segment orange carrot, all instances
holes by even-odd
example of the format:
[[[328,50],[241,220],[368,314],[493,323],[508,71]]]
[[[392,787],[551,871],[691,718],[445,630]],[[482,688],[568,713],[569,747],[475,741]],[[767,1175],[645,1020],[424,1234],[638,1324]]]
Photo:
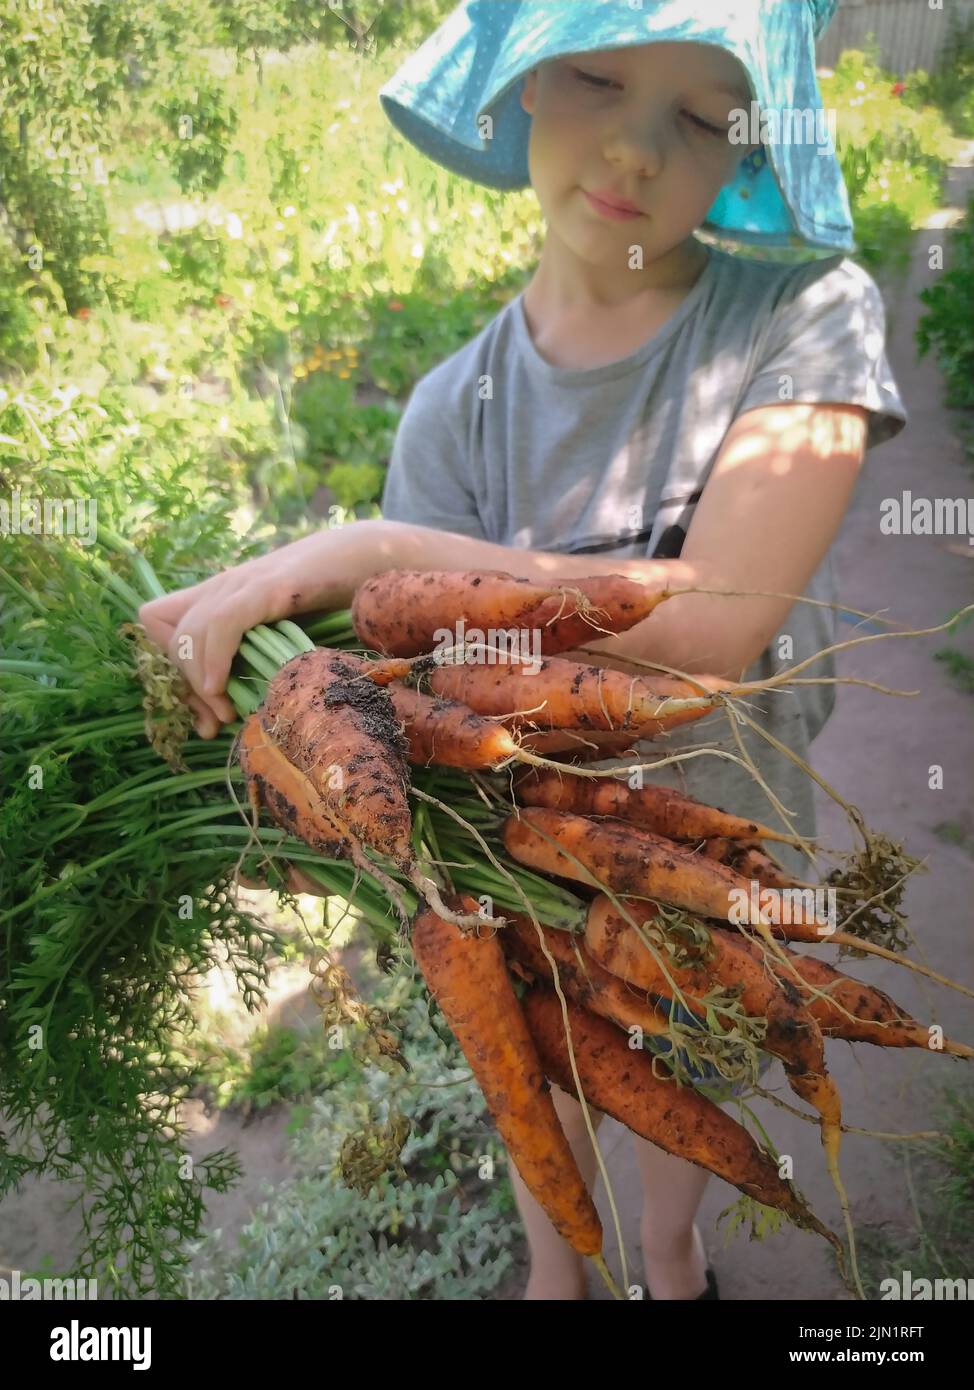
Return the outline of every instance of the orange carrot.
[[[602,1250],[602,1225],[560,1124],[495,932],[465,935],[427,908],[415,917],[412,938],[413,950],[428,987],[436,999],[473,1072],[512,1159],[527,1186],[561,1235],[581,1254],[595,1256]],[[466,897],[462,906],[475,910],[475,900]]]
[[[350,845],[349,830],[332,819],[318,790],[304,773],[290,764],[277,744],[268,735],[255,713],[246,720],[239,737],[238,757],[247,782],[249,800],[256,815],[263,806],[268,810],[278,825],[300,838],[326,858],[341,858],[347,855]]]
[[[504,844],[513,858],[534,869],[586,883],[592,882],[621,894],[654,898],[702,916],[730,919],[740,915],[746,922],[750,898],[748,882],[728,867],[628,823],[609,819],[597,820],[541,807],[528,807],[507,818],[504,829]]]
[[[521,724],[520,728],[519,746],[528,751],[550,758],[574,758],[579,761],[603,759],[629,753],[636,741],[634,736],[626,734],[615,734],[598,731],[547,730],[531,732]],[[518,720],[514,724],[518,729]]]
[[[319,647],[288,662],[268,685],[266,697],[257,713],[265,733],[277,745],[287,762],[308,778],[332,821],[344,827],[348,836],[390,858],[400,868],[408,871],[413,861],[405,745],[389,695],[370,682],[357,679],[358,667],[343,653]]]
[[[735,1120],[692,1087],[677,1088],[672,1079],[661,1079],[657,1073],[666,1069],[661,1059],[646,1054],[629,1048],[625,1035],[604,1019],[569,1001],[568,1010],[571,1043],[585,1100],[668,1153],[690,1161],[719,1176],[759,1202],[784,1212],[797,1226],[815,1231],[837,1246],[836,1239],[812,1213],[794,1187],[779,1176],[776,1164]],[[570,1064],[561,1007],[554,992],[540,985],[528,991],[521,1005],[547,1077],[568,1092],[577,1095]]]
[[[781,1058],[791,1088],[819,1111],[823,1119],[823,1136],[837,1134],[841,1118],[838,1092],[826,1071],[822,1033],[796,988],[784,979],[776,981],[751,954],[743,938],[732,932],[715,928],[708,931],[706,943],[693,964],[685,967],[667,960],[669,975],[683,992],[690,1008],[706,1013],[705,994],[715,986],[737,990],[743,1011],[753,1017],[767,1019],[764,1049]],[[604,894],[594,898],[588,909],[585,939],[590,954],[604,967],[632,987],[673,998],[673,987],[652,951]],[[622,900],[628,913],[643,928],[664,927],[655,903]]]
[[[621,818],[671,840],[696,842],[707,837],[725,836],[722,846],[729,840],[789,839],[762,825],[724,812],[682,794],[674,789],[650,784],[634,789],[623,779],[595,780],[567,777],[550,770],[532,768],[524,770],[515,783],[515,792],[520,805],[537,806],[585,815]]]
[[[799,880],[789,875],[768,855],[761,849],[760,844],[743,839],[737,840],[720,836],[704,840],[696,849],[707,857],[725,863],[747,880],[755,879],[762,887],[779,889],[803,887]]]
[[[371,577],[356,591],[352,608],[353,623],[359,638],[372,649],[392,656],[409,657],[427,653],[442,641],[444,631],[461,636],[461,625],[468,639],[499,645],[509,642],[498,633],[522,632],[530,650],[551,653],[568,650],[582,642],[625,630],[647,617],[670,594],[665,590],[655,590],[621,576],[600,576],[535,583],[501,571],[390,571]]]
[[[461,620],[466,628],[505,630],[530,626],[526,619],[558,593],[556,584],[539,585],[502,571],[445,572],[432,570],[423,572],[391,570],[373,576],[357,588],[352,605],[352,621],[358,637],[373,650],[393,656],[408,657],[430,652],[436,645],[443,630],[453,633]]]
[[[553,957],[564,992],[579,1003],[624,1029],[639,1027],[645,1034],[667,1037],[669,1033],[667,1018],[602,965],[588,952],[582,939],[572,933],[542,925],[541,930],[548,953]],[[523,914],[508,912],[509,924],[499,935],[506,956],[527,967],[533,975],[549,983],[554,977],[553,969],[538,938],[538,931],[531,919]]]
[[[471,770],[491,768],[517,755],[519,746],[508,730],[498,723],[485,719],[458,702],[431,697],[396,682],[388,688],[397,719],[403,724],[410,762],[424,766],[437,765]]]
[[[974,1048],[944,1039],[940,1049],[930,1048],[930,1031],[896,1004],[892,998],[877,988],[851,977],[819,958],[784,950],[803,982],[812,988],[805,991],[800,983],[796,987],[804,997],[806,1008],[819,1025],[825,1037],[889,1047],[918,1047],[966,1058],[974,1057]],[[766,957],[758,943],[740,938],[752,956],[764,966]],[[795,985],[794,978],[772,959],[767,961],[782,981]],[[813,994],[811,990],[824,991],[828,998]]]
[[[667,676],[637,677],[596,665],[584,665],[556,657],[544,657],[535,662],[500,659],[493,663],[434,665],[422,673],[421,687],[443,697],[459,700],[478,713],[503,717],[509,726],[545,729],[601,730],[646,738],[699,718],[715,708],[718,697],[714,694],[701,696],[691,684]]]
[[[581,644],[626,631],[649,616],[670,594],[666,589],[655,589],[619,575],[597,576],[556,581],[561,592],[542,603],[523,626],[540,630],[540,650],[546,654],[568,651]]]

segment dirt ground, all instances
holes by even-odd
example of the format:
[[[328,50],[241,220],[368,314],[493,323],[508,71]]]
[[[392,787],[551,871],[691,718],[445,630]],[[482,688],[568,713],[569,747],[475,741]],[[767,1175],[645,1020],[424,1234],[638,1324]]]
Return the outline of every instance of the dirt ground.
[[[873,643],[841,655],[840,672],[923,693],[922,720],[918,701],[888,697],[861,687],[839,686],[836,711],[814,748],[814,767],[863,813],[869,825],[905,842],[911,854],[929,858],[929,873],[911,880],[906,906],[917,944],[911,954],[968,985],[974,985],[974,948],[970,904],[974,899],[974,700],[954,687],[933,654],[946,640],[940,636]],[[868,457],[835,548],[840,594],[850,608],[885,614],[910,628],[937,624],[974,597],[974,551],[960,537],[891,537],[880,534],[880,501],[908,490],[929,497],[967,497],[974,487],[950,414],[942,405],[942,379],[933,359],[918,361],[913,344],[919,290],[933,280],[926,249],[943,234],[933,228],[918,233],[909,277],[884,286],[890,323],[889,358],[911,417],[907,430]],[[715,1219],[738,1196],[734,1189],[712,1177],[698,1219],[725,1300],[839,1299],[847,1297],[824,1241],[790,1228],[761,1244],[740,1236],[726,1246]],[[858,1048],[833,1043],[828,1058],[843,1097],[847,1123],[897,1133],[932,1127],[933,1089],[964,1065],[933,1053]],[[206,1223],[232,1241],[263,1197],[290,1174],[285,1108],[245,1120],[194,1106],[190,1116],[196,1155],[227,1145],[239,1152],[245,1175],[232,1192],[211,1201]],[[69,1268],[78,1230],[78,1218],[66,1209],[73,1192],[36,1180],[0,1202],[0,1271],[37,1269],[48,1257],[56,1269]],[[857,1225],[896,1225],[910,1205],[901,1145],[848,1134],[843,1145],[842,1169]],[[891,993],[921,1020],[943,1024],[946,1035],[974,1042],[974,1010],[964,996],[933,986],[894,964],[846,962],[843,967]],[[827,1177],[815,1128],[763,1100],[753,1105],[781,1152],[794,1156],[796,1182],[818,1214],[835,1229],[841,1224],[838,1205]],[[600,1139],[620,1213],[631,1283],[642,1281],[638,1233],[642,1194],[629,1140],[622,1128],[608,1120]],[[303,981],[285,972],[277,979],[269,1018],[313,1017]],[[818,805],[820,835],[824,843],[848,847],[851,837],[843,811],[822,793]],[[971,148],[948,184],[948,202],[961,208],[972,183]],[[945,768],[943,790],[929,790],[928,769],[935,763]],[[779,1065],[766,1080],[775,1093],[788,1096]],[[601,1182],[596,1192],[607,1234],[612,1222]],[[957,844],[937,834],[945,824],[967,831]],[[591,1297],[609,1297],[593,1275]],[[969,630],[954,641],[970,652]],[[619,1274],[619,1260],[610,1253],[609,1264]],[[503,1292],[519,1296],[513,1280]]]

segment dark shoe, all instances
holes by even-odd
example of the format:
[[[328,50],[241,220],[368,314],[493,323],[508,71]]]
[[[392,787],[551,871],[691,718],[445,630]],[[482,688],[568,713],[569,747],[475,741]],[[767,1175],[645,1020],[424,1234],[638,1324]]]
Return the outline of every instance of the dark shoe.
[[[696,1299],[691,1301],[720,1301],[719,1289],[715,1273],[712,1267],[708,1267],[706,1271],[707,1287]],[[646,1300],[650,1301],[654,1301],[647,1288],[645,1296]]]

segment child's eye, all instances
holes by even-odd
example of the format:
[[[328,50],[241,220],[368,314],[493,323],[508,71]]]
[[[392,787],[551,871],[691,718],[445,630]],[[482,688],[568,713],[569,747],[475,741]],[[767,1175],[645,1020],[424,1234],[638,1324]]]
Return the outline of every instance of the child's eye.
[[[574,67],[572,70],[575,76],[583,83],[590,86],[595,89],[603,90],[613,86],[619,86],[608,79],[599,77],[595,75],[587,73]]]
[[[696,127],[709,134],[716,136],[727,136],[727,130],[713,125],[696,116],[692,113],[688,111],[682,112]]]

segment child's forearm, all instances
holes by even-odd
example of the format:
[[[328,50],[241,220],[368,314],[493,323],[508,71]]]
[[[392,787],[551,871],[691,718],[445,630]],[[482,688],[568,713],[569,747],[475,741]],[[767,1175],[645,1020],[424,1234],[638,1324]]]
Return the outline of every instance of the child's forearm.
[[[627,670],[626,657],[660,662],[678,669],[736,679],[762,651],[779,622],[768,600],[723,598],[706,595],[685,595],[666,601],[648,619],[616,637],[589,642],[584,645],[600,653],[610,648],[613,656],[597,663]],[[736,586],[697,562],[574,555],[504,546],[434,529],[386,521],[397,568],[458,570],[498,569],[535,581],[615,574],[658,588],[684,589],[692,587],[730,589]]]

